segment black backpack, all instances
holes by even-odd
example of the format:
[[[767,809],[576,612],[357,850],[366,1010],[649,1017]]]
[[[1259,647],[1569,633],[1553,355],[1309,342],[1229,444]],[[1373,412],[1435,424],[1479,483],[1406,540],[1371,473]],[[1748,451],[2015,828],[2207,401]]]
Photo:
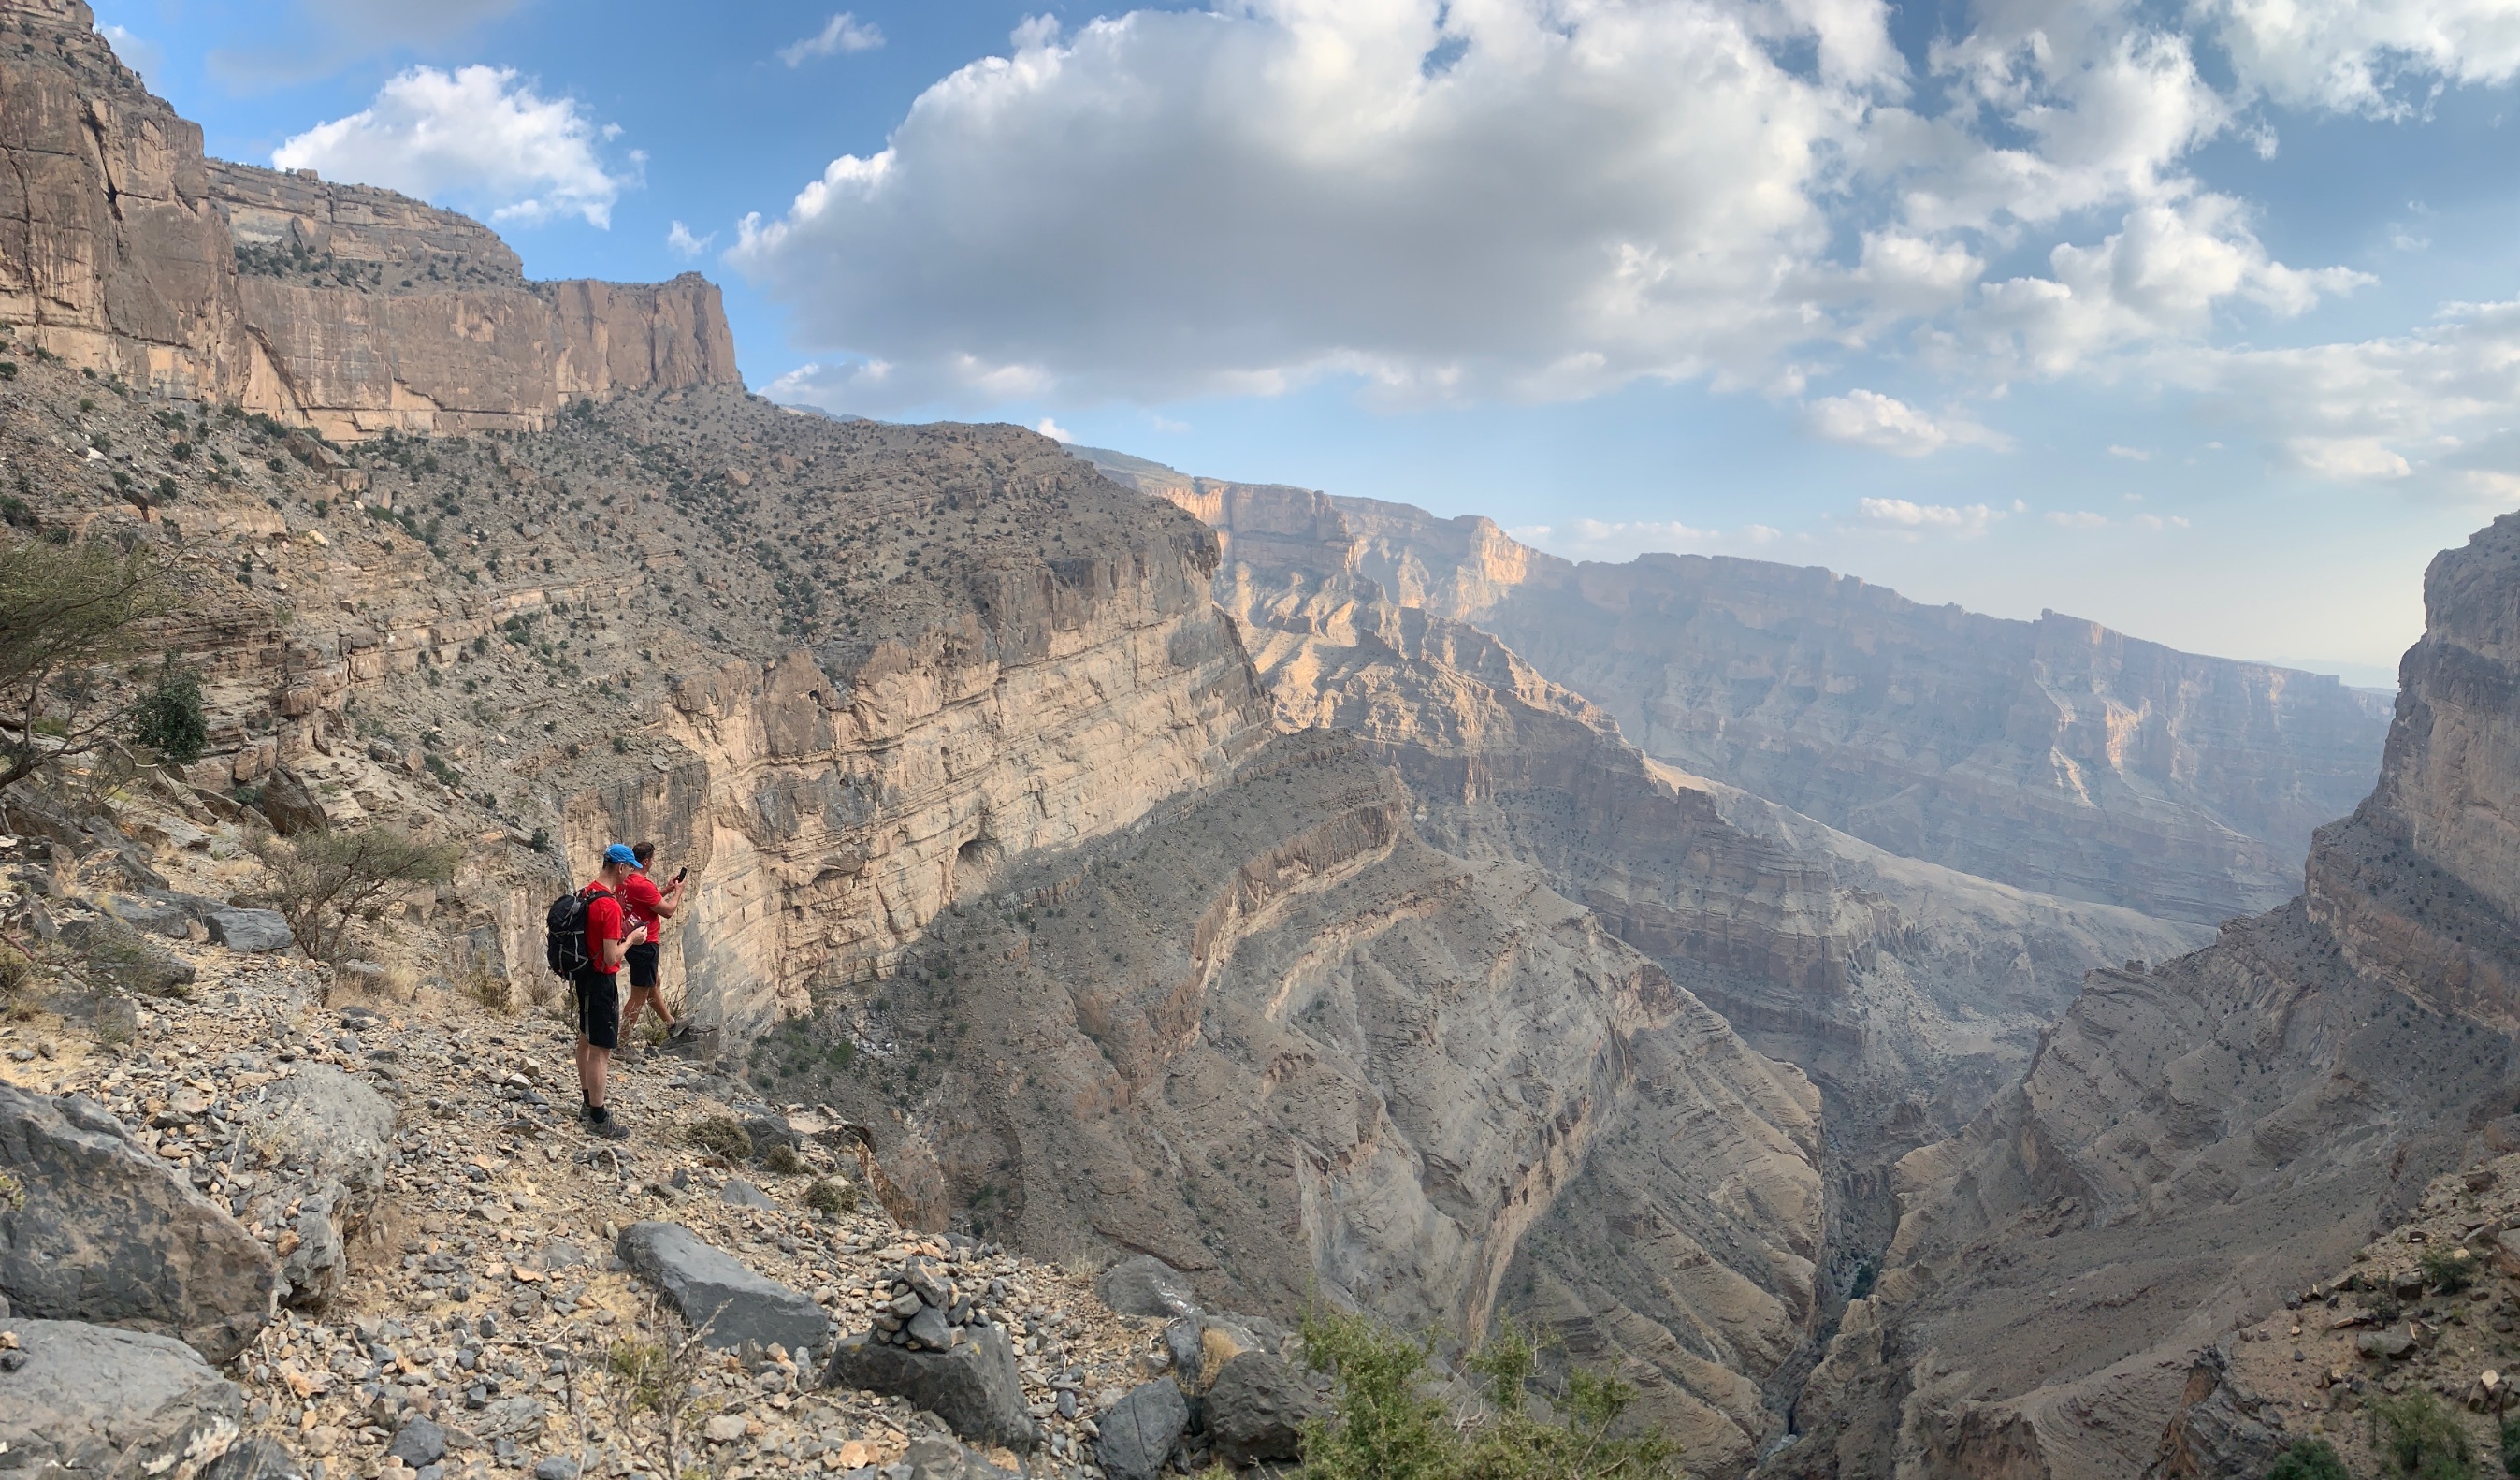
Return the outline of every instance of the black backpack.
[[[609,896],[609,891],[597,885],[583,892],[573,891],[554,900],[546,912],[546,958],[549,970],[562,978],[571,978],[592,964],[586,949],[586,934],[589,903],[598,895]]]

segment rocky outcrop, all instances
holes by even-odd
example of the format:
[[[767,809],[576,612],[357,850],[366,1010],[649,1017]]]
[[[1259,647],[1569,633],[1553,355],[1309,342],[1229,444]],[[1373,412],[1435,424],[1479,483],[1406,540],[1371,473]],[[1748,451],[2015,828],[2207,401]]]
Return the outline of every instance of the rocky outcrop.
[[[1438,519],[1408,506],[1184,476],[1156,464],[1087,450],[1104,472],[1200,515],[1224,533],[1229,561],[1356,573],[1400,605],[1478,624],[1545,676],[1599,704],[1648,755],[1787,807],[1887,850],[2017,886],[2201,924],[2273,905],[2292,894],[2313,829],[2349,811],[2368,786],[2387,721],[2385,707],[2329,678],[2180,652],[2054,612],[2024,623],[1916,604],[1849,576],[1732,558],[1648,556],[1623,565],[1574,564],[1519,546],[1484,518]]]
[[[182,119],[116,60],[78,0],[8,0],[0,9],[22,40],[0,64],[0,325],[71,364],[185,400],[234,403],[344,440],[382,432],[543,428],[573,399],[740,381],[718,290],[693,273],[661,285],[524,281],[514,253],[478,223],[392,193],[204,158],[200,128]]]
[[[13,1323],[12,1361],[0,1366],[0,1448],[12,1472],[40,1475],[92,1474],[114,1480],[200,1480],[237,1443],[246,1414],[243,1395],[193,1350],[167,1337],[74,1323],[37,1320]]]
[[[87,1323],[178,1338],[214,1362],[227,1362],[271,1320],[277,1270],[271,1255],[232,1217],[176,1178],[162,1161],[133,1143],[129,1130],[92,1099],[76,1096],[56,1101],[0,1084],[0,1162],[8,1179],[0,1190],[0,1293],[16,1313],[51,1321]],[[206,1096],[198,1107],[168,1106],[186,1117],[208,1109]]]
[[[1021,864],[933,922],[878,1003],[835,1004],[798,1037],[766,1041],[760,1066],[870,1126],[904,1218],[982,1223],[1035,1248],[1154,1253],[1223,1307],[1293,1315],[1317,1297],[1470,1332],[1507,1308],[1552,1323],[1588,1358],[1621,1357],[1645,1381],[1647,1407],[1700,1454],[1746,1456],[1771,1426],[1758,1384],[1798,1347],[1815,1319],[1822,1218],[1816,1094],[1798,1073],[1748,1050],[1717,1016],[1523,864],[1452,858],[1413,833],[1410,793],[1354,740],[1319,732],[1271,741],[1217,787],[1172,800],[1124,832]],[[856,1069],[832,1068],[838,1042],[854,1044]]]
[[[2520,518],[2505,516],[2427,573],[2427,636],[2410,651],[2379,785],[2355,815],[2318,832],[2304,898],[2266,916],[2228,924],[2214,947],[2148,971],[2096,972],[2025,1076],[1958,1139],[1912,1153],[1900,1166],[1905,1216],[1881,1269],[1878,1328],[1841,1334],[1813,1383],[1833,1396],[1802,1441],[1774,1461],[1778,1473],[1822,1475],[1849,1453],[1886,1455],[1922,1472],[1987,1472],[1999,1459],[2066,1473],[2134,1476],[2228,1427],[2195,1378],[2206,1347],[2348,1264],[2355,1248],[2404,1212],[2437,1172],[2511,1145],[2508,1002],[2498,987],[2520,969],[2509,859],[2485,816],[2508,808],[2520,777],[2496,751],[2520,712],[2520,687],[2505,676]]]
[[[385,1181],[396,1118],[392,1105],[370,1085],[328,1065],[309,1064],[264,1088],[254,1100],[237,1106],[233,1115],[282,1187],[275,1199],[295,1207],[292,1246],[282,1259],[280,1300],[292,1307],[321,1306],[333,1297],[349,1272],[349,1242],[367,1225]]]

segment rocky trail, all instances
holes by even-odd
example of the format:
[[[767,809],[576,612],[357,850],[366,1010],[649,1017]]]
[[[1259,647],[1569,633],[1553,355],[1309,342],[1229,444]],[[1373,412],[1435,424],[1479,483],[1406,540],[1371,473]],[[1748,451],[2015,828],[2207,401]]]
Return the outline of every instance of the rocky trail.
[[[861,1189],[860,1131],[799,1105],[763,1105],[705,1063],[652,1050],[617,1067],[612,1101],[631,1138],[606,1144],[575,1125],[571,1029],[551,1007],[501,1013],[398,966],[324,967],[248,929],[261,912],[206,908],[248,951],[210,942],[192,914],[62,886],[69,847],[10,838],[10,900],[38,961],[72,960],[65,941],[126,937],[149,966],[154,995],[19,1001],[0,1029],[0,1453],[42,1473],[375,1476],[845,1474],[872,1477],[1135,1473],[1204,1449],[1175,1378],[1210,1378],[1247,1349],[1268,1366],[1259,1449],[1291,1455],[1285,1337],[1264,1320],[1203,1317],[1161,1265],[1122,1272],[1115,1315],[1086,1266],[1053,1268],[964,1237],[908,1233]],[[238,872],[232,823],[160,860],[176,884]],[[1102,1418],[1152,1383],[1176,1391],[1171,1405],[1141,1395],[1127,1411],[1129,1452],[1104,1462]],[[1138,1411],[1180,1409],[1169,1430]],[[1231,1389],[1208,1422],[1232,1424]]]

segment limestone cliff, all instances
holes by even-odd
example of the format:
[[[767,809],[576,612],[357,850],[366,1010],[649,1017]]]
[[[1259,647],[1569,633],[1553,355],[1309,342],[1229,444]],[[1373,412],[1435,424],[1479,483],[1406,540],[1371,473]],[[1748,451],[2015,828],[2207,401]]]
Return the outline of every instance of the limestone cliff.
[[[2002,1462],[2036,1473],[2129,1477],[2150,1473],[2203,1349],[2331,1272],[2445,1169],[2520,1142],[2508,1110],[2520,1086],[2506,987],[2520,967],[2510,855],[2498,824],[2520,782],[2502,747],[2520,708],[2508,634],[2520,591],[2520,518],[2507,516],[2435,562],[2426,579],[2428,633],[2408,654],[2378,787],[2355,814],[2317,834],[2305,897],[2265,917],[2228,923],[2217,945],[2150,972],[2096,972],[2018,1087],[1953,1142],[1912,1153],[1901,1167],[1904,1215],[1871,1310],[1846,1323],[1797,1415],[1807,1437],[1775,1462],[1777,1473],[1982,1473]]]
[[[2028,623],[1920,605],[1882,588],[1822,570],[1725,558],[1648,556],[1623,565],[1575,564],[1521,547],[1484,518],[1438,519],[1408,506],[1184,476],[1158,465],[1088,451],[1108,473],[1189,509],[1266,562],[1293,540],[1372,581],[1399,604],[1472,622],[1503,639],[1542,674],[1601,705],[1634,742],[1658,759],[1767,798],[1891,851],[2037,891],[2116,904],[2197,924],[2272,906],[2292,894],[2312,830],[2347,812],[2367,787],[2387,721],[2380,707],[2329,678],[2180,652],[2053,612]]]
[[[16,43],[0,59],[0,320],[23,342],[105,377],[188,400],[233,403],[348,440],[389,428],[428,431],[544,427],[572,399],[739,381],[718,290],[692,273],[660,286],[525,282],[514,254],[484,226],[392,193],[205,159],[199,127],[178,117],[114,58],[79,0],[0,0]]]

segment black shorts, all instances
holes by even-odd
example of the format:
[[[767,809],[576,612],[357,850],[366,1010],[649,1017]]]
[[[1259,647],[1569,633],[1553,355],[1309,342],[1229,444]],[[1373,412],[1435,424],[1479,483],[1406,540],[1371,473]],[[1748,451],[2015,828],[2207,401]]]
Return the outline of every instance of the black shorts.
[[[571,979],[577,1007],[580,1035],[589,1045],[608,1051],[617,1048],[619,1032],[619,1004],[615,974],[582,969]]]
[[[629,947],[625,954],[625,964],[628,968],[632,991],[652,990],[658,985],[658,945],[652,942]]]

